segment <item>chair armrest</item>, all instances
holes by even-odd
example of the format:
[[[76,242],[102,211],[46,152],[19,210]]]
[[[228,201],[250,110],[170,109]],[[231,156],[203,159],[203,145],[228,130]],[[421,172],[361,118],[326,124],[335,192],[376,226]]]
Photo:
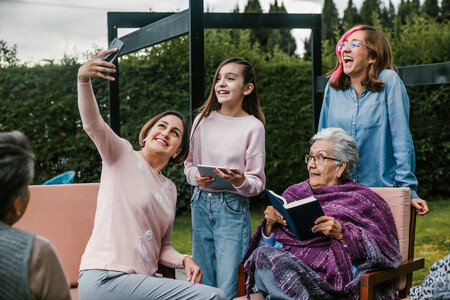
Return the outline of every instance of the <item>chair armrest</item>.
[[[246,274],[245,269],[243,264],[239,264],[238,269],[238,278],[237,295],[238,297],[246,295],[245,294],[245,290]]]
[[[372,299],[374,285],[399,277],[399,276],[408,274],[420,269],[424,268],[424,258],[412,258],[401,263],[399,267],[393,269],[389,269],[371,272],[366,273],[361,276],[360,283],[360,300]]]
[[[173,268],[168,267],[163,265],[159,263],[158,264],[158,269],[156,273],[163,275],[161,276],[163,277],[175,279],[175,269]]]

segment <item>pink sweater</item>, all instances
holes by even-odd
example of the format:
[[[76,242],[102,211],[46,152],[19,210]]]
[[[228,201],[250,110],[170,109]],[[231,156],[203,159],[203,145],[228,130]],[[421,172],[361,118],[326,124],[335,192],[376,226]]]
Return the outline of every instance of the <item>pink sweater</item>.
[[[244,183],[240,186],[236,187],[236,193],[246,197],[254,196],[262,192],[265,186],[265,176],[264,172],[265,158],[265,132],[264,125],[258,119],[251,115],[243,117],[230,117],[222,115],[214,110],[207,118],[203,118],[199,125],[192,134],[191,138],[189,155],[185,162],[185,174],[189,183],[196,186],[195,175],[199,164],[218,166],[225,166],[226,164],[231,168],[240,168],[244,173],[246,178]],[[194,122],[193,131],[199,119],[198,115]],[[216,192],[217,190],[206,188],[203,190]]]
[[[171,243],[172,226],[174,221],[177,194],[175,185],[168,179],[150,167],[143,157],[134,150],[129,142],[117,136],[101,117],[91,84],[78,82],[78,103],[84,129],[94,142],[101,156],[103,164],[96,210],[94,228],[81,260],[80,270],[95,269],[103,269],[142,274],[153,276],[157,269],[158,262],[170,267],[183,268],[182,261],[184,256],[172,248]]]

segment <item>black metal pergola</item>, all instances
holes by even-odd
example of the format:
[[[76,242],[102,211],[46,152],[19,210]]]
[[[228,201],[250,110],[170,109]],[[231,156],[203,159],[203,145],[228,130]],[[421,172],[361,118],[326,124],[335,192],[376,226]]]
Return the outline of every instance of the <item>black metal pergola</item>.
[[[312,30],[311,48],[312,58],[312,79],[313,87],[317,85],[316,80],[320,79],[321,69],[321,14],[294,14],[274,13],[270,14],[258,13],[204,13],[203,0],[189,0],[189,8],[178,13],[152,12],[107,12],[108,39],[109,43],[117,36],[119,28],[141,28],[120,38],[125,44],[119,56],[132,53],[144,48],[158,44],[168,40],[189,34],[189,42],[190,104],[191,123],[193,119],[192,113],[204,102],[204,28],[219,28],[242,29],[261,28],[284,29],[304,28]],[[119,69],[117,65],[116,80],[109,83],[109,96],[110,126],[118,134],[120,133],[119,94]],[[321,102],[320,92],[314,88],[312,89],[314,120],[318,120]]]
[[[162,12],[107,12],[108,39],[109,43],[118,36],[118,28],[140,28],[135,31],[120,38],[125,44],[119,56],[132,53],[144,48],[148,47],[188,34],[189,38],[190,109],[191,124],[193,120],[193,112],[204,102],[204,28],[250,29],[255,28],[290,29],[299,28],[311,29],[312,77],[312,107],[313,111],[312,132],[316,133],[322,101],[322,95],[328,79],[321,75],[322,64],[321,59],[321,14],[247,13],[205,13],[203,0],[189,0],[189,8],[178,13]],[[437,84],[450,84],[450,62],[431,64],[402,67],[398,68],[399,75],[406,86]],[[109,81],[109,100],[110,126],[116,133],[120,135],[119,69],[117,64],[116,81]]]

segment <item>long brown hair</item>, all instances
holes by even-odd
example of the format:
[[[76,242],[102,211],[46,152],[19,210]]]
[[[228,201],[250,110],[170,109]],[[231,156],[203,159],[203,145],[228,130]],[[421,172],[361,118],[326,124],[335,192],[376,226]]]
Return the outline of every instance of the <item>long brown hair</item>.
[[[244,96],[242,107],[246,113],[255,116],[259,120],[265,125],[265,118],[261,108],[260,102],[258,96],[256,84],[256,77],[254,69],[252,65],[247,61],[241,58],[237,57],[233,57],[225,60],[220,64],[216,70],[213,80],[210,93],[208,98],[205,102],[197,111],[200,116],[199,120],[196,125],[193,131],[195,130],[201,121],[204,117],[208,117],[212,111],[216,111],[220,109],[221,105],[218,101],[215,91],[215,86],[220,69],[225,65],[231,63],[235,63],[242,66],[242,73],[244,80],[244,84],[252,83],[254,87],[251,93]]]
[[[385,69],[393,69],[393,58],[390,46],[383,33],[371,26],[365,25],[357,25],[345,33],[338,42],[336,46],[336,50],[337,62],[335,68],[327,74],[331,76],[330,86],[338,90],[346,90],[350,85],[350,77],[343,72],[343,64],[341,54],[338,50],[339,45],[349,37],[354,32],[360,30],[365,31],[366,35],[364,43],[368,46],[369,55],[375,62],[369,66],[366,77],[362,80],[361,84],[369,90],[373,92],[380,92],[384,87],[385,83],[378,78],[379,74]]]

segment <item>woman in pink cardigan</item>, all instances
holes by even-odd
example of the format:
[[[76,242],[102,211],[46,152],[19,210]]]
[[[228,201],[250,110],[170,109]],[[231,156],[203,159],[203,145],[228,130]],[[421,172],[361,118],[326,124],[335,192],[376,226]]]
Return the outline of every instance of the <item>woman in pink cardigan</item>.
[[[226,299],[224,292],[219,289],[200,284],[202,279],[202,271],[190,256],[179,254],[171,245],[171,236],[175,213],[177,192],[173,182],[160,173],[170,159],[179,164],[184,161],[189,151],[189,128],[181,113],[168,111],[158,115],[147,122],[141,130],[139,137],[141,147],[140,151],[135,151],[129,142],[117,136],[101,117],[89,79],[96,76],[109,80],[115,79],[105,73],[115,73],[115,65],[101,59],[118,49],[110,49],[102,52],[92,58],[78,69],[78,103],[84,129],[94,142],[101,156],[103,165],[93,231],[81,261],[79,281],[79,299]],[[187,281],[153,277],[159,263],[174,268],[186,268]]]

